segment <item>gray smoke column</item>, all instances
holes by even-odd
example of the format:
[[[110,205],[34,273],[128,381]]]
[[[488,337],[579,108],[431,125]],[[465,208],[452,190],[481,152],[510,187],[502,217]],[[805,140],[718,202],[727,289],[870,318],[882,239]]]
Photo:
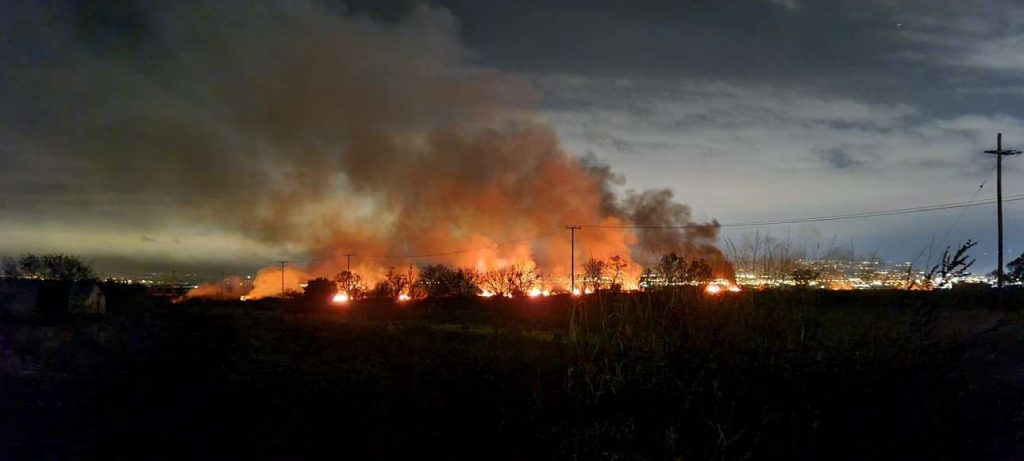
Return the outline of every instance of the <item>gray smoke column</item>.
[[[690,259],[704,259],[710,264],[718,277],[734,280],[735,276],[733,266],[716,245],[720,228],[717,221],[706,223],[696,223],[691,220],[691,207],[674,201],[673,192],[668,189],[654,189],[640,192],[628,191],[622,203],[621,212],[629,222],[638,227],[645,227],[636,230],[638,239],[634,253],[638,262],[645,265],[652,264],[658,256],[674,251]]]
[[[569,223],[609,225],[580,232],[578,246],[594,257],[645,255],[671,249],[720,255],[714,247],[716,229],[638,232],[613,227],[631,224],[689,224],[689,208],[674,202],[668,190],[614,195],[621,178],[591,159],[585,162],[563,149],[553,129],[532,114],[538,95],[527,80],[472,65],[471,53],[458,42],[457,23],[446,10],[416,7],[400,22],[385,23],[304,2],[199,2],[153,14],[141,14],[132,39],[110,46],[84,45],[71,21],[37,12],[22,13],[12,42],[33,40],[39,52],[29,56],[4,49],[5,56],[19,62],[20,72],[0,77],[5,141],[23,155],[15,159],[14,171],[36,161],[56,165],[50,186],[75,195],[94,207],[113,197],[165,205],[186,219],[242,233],[253,240],[302,249],[318,260],[302,274],[331,275],[343,266],[345,252],[372,255],[431,253],[467,248],[490,248],[439,260],[482,270],[517,262],[531,262],[553,276],[568,274],[569,248],[563,238],[540,239],[496,247],[494,243],[551,232]],[[392,262],[362,258],[355,264],[370,276]],[[130,219],[160,221],[167,216],[144,208],[131,208]],[[42,37],[25,35],[27,30],[46,30]],[[269,268],[260,279],[275,280]]]
[[[719,222],[700,223],[692,221],[692,211],[689,206],[676,201],[673,192],[667,188],[645,190],[641,191],[627,190],[621,195],[615,193],[615,187],[623,185],[626,181],[623,176],[614,172],[609,165],[589,154],[582,158],[582,164],[589,174],[598,179],[603,192],[600,207],[605,215],[618,217],[634,228],[635,242],[631,245],[633,260],[644,267],[654,265],[662,255],[673,252],[690,259],[703,259],[711,265],[716,277],[735,280],[735,268],[716,245],[720,229]]]

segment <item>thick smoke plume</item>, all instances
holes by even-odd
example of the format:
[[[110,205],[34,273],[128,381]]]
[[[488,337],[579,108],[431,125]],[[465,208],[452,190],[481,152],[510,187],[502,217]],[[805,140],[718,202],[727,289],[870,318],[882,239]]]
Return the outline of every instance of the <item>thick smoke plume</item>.
[[[718,228],[639,230],[615,228],[628,225],[675,226],[690,224],[690,209],[675,202],[668,189],[615,195],[622,179],[592,158],[584,160],[564,150],[551,126],[537,119],[530,108],[540,97],[526,79],[472,66],[471,52],[459,44],[456,20],[444,10],[417,7],[398,23],[385,23],[303,2],[240,4],[212,2],[141,18],[139,38],[130,48],[101,53],[70,48],[56,35],[53,51],[62,57],[12,82],[14,91],[56,95],[38,102],[41,125],[63,136],[36,133],[22,140],[22,147],[69,155],[75,174],[74,190],[121,194],[173,203],[204,224],[236,230],[254,240],[305,250],[314,260],[307,268],[289,270],[286,289],[297,289],[305,276],[333,275],[345,266],[345,253],[356,253],[352,267],[372,281],[387,267],[432,261],[484,270],[514,263],[530,262],[552,277],[568,275],[568,233],[531,240],[519,239],[560,231],[565,224],[601,225],[578,232],[577,256],[605,258],[618,254],[643,264],[667,250],[710,259],[724,276],[732,273],[714,245]],[[257,276],[254,297],[279,293],[280,273],[270,266]],[[383,256],[441,253],[470,248],[484,250],[411,260]]]

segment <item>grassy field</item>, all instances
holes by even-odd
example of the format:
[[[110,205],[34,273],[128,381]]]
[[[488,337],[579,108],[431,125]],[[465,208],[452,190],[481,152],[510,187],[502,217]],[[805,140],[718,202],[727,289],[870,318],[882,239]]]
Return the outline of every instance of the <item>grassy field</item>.
[[[1001,306],[992,292],[836,292],[785,290],[707,297],[691,292],[592,295],[582,298],[422,300],[400,304],[368,299],[340,309],[277,301],[238,303],[197,302],[171,304],[155,299],[115,300],[106,317],[0,321],[0,459],[188,459],[289,459],[415,457],[519,459],[1019,459],[1024,450],[1024,345],[1021,333],[1021,293],[1007,294]]]

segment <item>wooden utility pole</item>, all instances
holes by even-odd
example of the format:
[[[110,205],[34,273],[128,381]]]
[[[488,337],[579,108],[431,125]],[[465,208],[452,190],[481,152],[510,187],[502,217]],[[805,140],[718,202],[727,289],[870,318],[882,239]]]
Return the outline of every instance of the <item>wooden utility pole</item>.
[[[997,287],[1001,289],[1004,284],[1004,258],[1003,225],[1002,196],[1001,180],[1002,160],[1003,156],[1012,155],[1020,155],[1021,151],[1002,148],[1002,133],[998,133],[997,138],[997,150],[986,150],[985,153],[996,155],[997,185],[997,225],[998,229],[997,233],[998,239],[997,268]]]
[[[351,257],[354,255],[350,253],[348,253],[343,255],[346,256],[347,260],[347,269],[346,269],[349,274],[351,274]]]
[[[574,272],[575,264],[575,258],[574,254],[575,244],[575,231],[581,229],[581,225],[567,225],[565,228],[571,230],[571,259],[570,270],[571,288],[570,295],[575,294],[575,276]]]
[[[289,262],[287,261],[279,261],[278,263],[280,264],[281,268],[281,295],[282,299],[285,298],[285,265]]]

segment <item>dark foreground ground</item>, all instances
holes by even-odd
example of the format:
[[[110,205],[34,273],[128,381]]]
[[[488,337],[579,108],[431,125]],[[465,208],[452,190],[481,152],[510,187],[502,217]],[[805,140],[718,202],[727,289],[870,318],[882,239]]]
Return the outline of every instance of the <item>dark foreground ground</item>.
[[[400,306],[372,300],[334,311],[283,302],[171,304],[153,299],[113,298],[110,313],[102,318],[4,319],[0,326],[0,459],[358,459],[362,458],[593,459],[1024,459],[1024,351],[1020,323],[1021,294],[1008,295],[1000,308],[990,292],[943,293],[755,291],[711,300],[692,293],[592,296],[579,303],[565,297],[529,300],[424,300]]]

